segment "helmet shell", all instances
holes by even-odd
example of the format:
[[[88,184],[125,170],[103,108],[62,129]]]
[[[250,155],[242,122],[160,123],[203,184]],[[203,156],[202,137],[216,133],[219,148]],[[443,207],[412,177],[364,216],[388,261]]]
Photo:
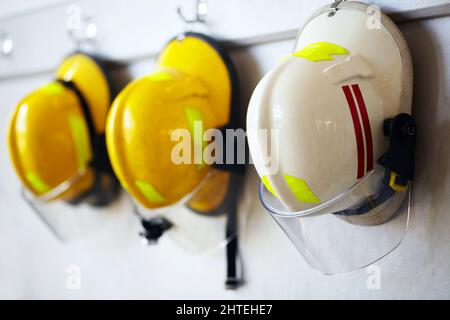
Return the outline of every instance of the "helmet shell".
[[[143,206],[150,209],[168,206],[176,203],[202,189],[201,183],[211,169],[202,162],[194,162],[196,146],[203,150],[206,145],[201,138],[206,129],[222,127],[229,122],[232,91],[230,75],[226,62],[215,47],[199,35],[189,35],[172,40],[160,54],[157,71],[130,84],[115,98],[108,120],[106,134],[108,150],[113,167],[123,187]],[[185,163],[179,163],[173,159],[174,152],[178,153],[175,149],[186,139],[173,138],[179,132],[189,132],[190,155]],[[217,207],[217,199],[208,200],[205,194],[192,200],[191,205],[202,210],[211,203]],[[227,184],[219,184],[209,181],[206,185],[220,185],[217,194],[223,197],[227,188]],[[214,174],[221,181],[226,181],[222,175]],[[196,127],[201,131],[195,131],[195,122],[201,125]]]
[[[267,188],[292,212],[304,211],[324,204],[350,189],[376,167],[376,161],[386,150],[388,141],[383,132],[383,120],[402,112],[411,113],[412,74],[409,53],[405,42],[397,28],[383,16],[380,26],[374,29],[367,27],[368,15],[366,11],[367,5],[352,2],[340,4],[339,14],[330,17],[327,11],[313,16],[299,33],[293,54],[278,65],[261,80],[254,92],[249,105],[247,120],[250,151],[257,170]],[[378,180],[369,184],[361,198],[374,193],[381,183],[382,175],[376,174],[369,178]],[[267,136],[273,139],[268,141],[261,134],[261,130],[267,130]]]
[[[92,157],[92,148],[87,125],[79,99],[75,93],[57,81],[48,84],[28,95],[16,106],[10,121],[8,131],[8,142],[10,155],[17,174],[24,186],[36,196],[42,195],[78,175],[77,179],[59,198],[70,199],[88,189],[93,184],[93,174],[90,170],[86,170]],[[91,57],[81,54],[74,54],[63,61],[56,72],[56,78],[74,83],[83,95],[87,102],[91,112],[95,128],[99,134],[103,134],[110,98],[110,89],[106,78],[103,72],[96,62]]]

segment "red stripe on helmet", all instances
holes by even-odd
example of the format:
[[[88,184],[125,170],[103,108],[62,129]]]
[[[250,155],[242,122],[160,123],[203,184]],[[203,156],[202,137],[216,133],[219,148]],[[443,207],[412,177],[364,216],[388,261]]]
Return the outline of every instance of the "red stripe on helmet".
[[[371,127],[364,99],[361,92],[360,88],[358,84],[354,84],[352,87],[354,93],[357,101],[362,121],[364,132],[365,139],[366,159],[366,172],[367,172],[373,169],[373,145]]]
[[[358,167],[357,172],[357,178],[359,179],[364,176],[364,148],[362,132],[358,114],[355,102],[349,86],[345,85],[346,86],[342,86],[343,91],[345,95],[349,108],[352,117],[355,134],[356,139]]]

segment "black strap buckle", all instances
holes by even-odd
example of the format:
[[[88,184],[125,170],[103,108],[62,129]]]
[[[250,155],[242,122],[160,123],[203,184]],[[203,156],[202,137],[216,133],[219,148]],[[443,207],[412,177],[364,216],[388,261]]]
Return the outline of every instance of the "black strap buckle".
[[[141,223],[145,231],[138,233],[146,242],[146,244],[156,244],[158,240],[164,233],[174,225],[170,221],[163,217],[157,217],[150,219],[141,219]]]
[[[389,147],[386,153],[382,155],[378,161],[378,164],[388,169],[395,174],[393,179],[399,183],[406,184],[408,180],[413,180],[414,176],[414,163],[417,128],[414,120],[411,115],[402,113],[393,118],[385,119],[383,126],[384,133],[389,139]]]

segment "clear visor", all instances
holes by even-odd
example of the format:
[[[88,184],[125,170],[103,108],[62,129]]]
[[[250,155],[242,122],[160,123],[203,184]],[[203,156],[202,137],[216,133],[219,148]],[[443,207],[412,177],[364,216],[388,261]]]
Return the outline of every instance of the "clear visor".
[[[107,211],[103,209],[103,205],[111,201],[117,194],[118,190],[116,181],[107,174],[100,174],[96,176],[91,168],[87,168],[80,171],[75,175],[47,192],[38,196],[33,194],[25,188],[22,189],[22,196],[27,202],[38,216],[48,228],[59,240],[63,242],[77,240],[84,237],[103,226],[109,221]],[[100,188],[101,192],[87,194],[83,197],[75,191],[80,185],[84,185],[88,180],[95,185],[96,188]],[[98,195],[102,192],[102,196]]]
[[[280,226],[309,264],[314,268],[325,274],[340,274],[345,273],[363,268],[381,259],[395,249],[402,241],[408,225],[410,210],[410,203],[411,193],[410,188],[404,192],[398,192],[367,212],[356,215],[344,215],[334,214],[344,210],[357,208],[373,200],[379,190],[383,188],[383,168],[378,167],[351,188],[325,203],[311,209],[297,212],[291,212],[260,183],[260,195],[263,205]]]
[[[143,237],[143,244],[153,244],[161,242],[170,241],[175,242],[185,249],[190,252],[201,254],[210,252],[218,248],[224,247],[235,234],[225,232],[228,220],[230,210],[235,210],[236,202],[233,197],[233,190],[232,186],[236,177],[230,173],[230,178],[222,200],[211,212],[198,212],[191,209],[190,204],[200,195],[203,199],[209,195],[213,195],[219,190],[213,190],[209,187],[215,184],[213,179],[217,179],[217,175],[223,173],[216,169],[211,169],[195,190],[173,205],[155,209],[149,209],[142,206],[130,196],[130,200],[132,204],[134,211],[141,219],[144,231],[139,234]]]
[[[384,169],[378,167],[371,171],[363,178],[354,185],[342,193],[336,196],[330,200],[312,208],[305,210],[294,212],[291,211],[265,187],[263,183],[260,184],[260,197],[264,206],[271,214],[290,217],[294,216],[298,217],[320,215],[336,212],[350,208],[360,203],[373,194],[374,190],[381,188],[380,182],[384,173]]]

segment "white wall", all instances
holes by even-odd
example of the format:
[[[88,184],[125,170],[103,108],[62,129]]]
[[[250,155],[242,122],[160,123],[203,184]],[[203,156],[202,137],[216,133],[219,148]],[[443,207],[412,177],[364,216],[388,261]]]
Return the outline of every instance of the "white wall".
[[[264,212],[257,195],[258,178],[253,169],[249,169],[241,210],[241,250],[245,265],[246,285],[234,292],[223,290],[225,253],[220,249],[205,256],[194,256],[168,240],[155,247],[141,247],[136,234],[139,226],[124,198],[109,209],[111,216],[106,226],[90,238],[67,244],[57,242],[19,196],[20,185],[12,170],[7,153],[5,134],[9,115],[20,97],[52,78],[49,72],[63,55],[71,50],[71,45],[65,37],[63,24],[65,6],[47,9],[41,13],[2,21],[2,17],[56,1],[24,1],[0,0],[0,30],[5,29],[16,37],[16,54],[8,60],[0,60],[0,298],[277,298],[389,298],[450,298],[450,252],[448,248],[450,241],[450,182],[449,167],[450,147],[448,143],[450,92],[450,41],[446,33],[450,27],[450,18],[445,18],[400,24],[413,54],[415,75],[414,112],[419,125],[416,178],[412,204],[412,221],[404,242],[396,251],[376,264],[382,269],[381,290],[369,290],[366,285],[367,274],[365,269],[341,276],[323,276],[309,267],[272,219]],[[87,49],[122,59],[134,58],[128,71],[134,79],[151,71],[153,61],[144,58],[157,51],[171,35],[176,33],[182,28],[174,13],[178,2],[188,6],[191,1],[130,1],[126,2],[94,0],[78,2],[99,22],[99,38],[97,44]],[[309,14],[325,1],[226,1],[210,0],[210,24],[205,29],[221,39],[247,40],[260,35],[292,29],[300,25]],[[287,40],[232,50],[232,57],[238,69],[244,106],[256,83],[281,57],[290,52],[294,40]],[[389,10],[394,11],[444,3],[449,1],[374,1]],[[71,265],[81,266],[82,286],[78,291],[68,290],[66,268]],[[29,72],[37,74],[11,78],[11,75]]]

